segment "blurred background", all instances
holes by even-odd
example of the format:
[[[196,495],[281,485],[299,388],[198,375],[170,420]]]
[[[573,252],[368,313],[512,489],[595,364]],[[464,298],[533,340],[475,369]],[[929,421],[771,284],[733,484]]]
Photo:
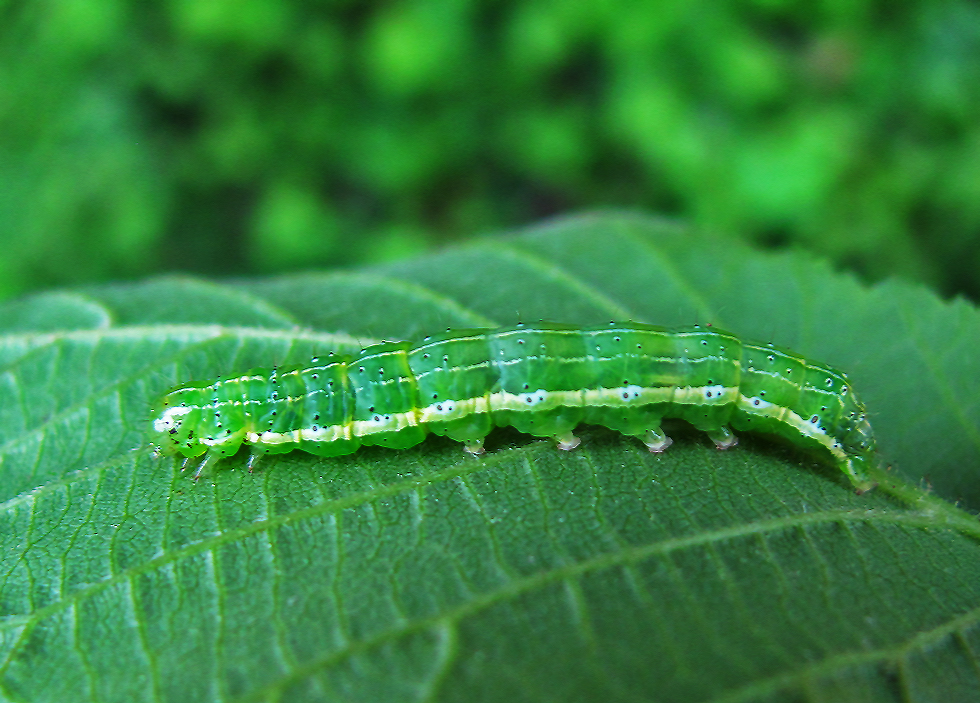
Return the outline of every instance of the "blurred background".
[[[980,4],[971,1],[821,0],[670,1],[422,0],[375,2],[296,0],[0,0],[0,299],[35,289],[181,270],[222,277],[358,264],[414,254],[465,237],[597,206],[639,208],[768,246],[806,248],[872,280],[893,274],[922,281],[942,292],[980,298]]]

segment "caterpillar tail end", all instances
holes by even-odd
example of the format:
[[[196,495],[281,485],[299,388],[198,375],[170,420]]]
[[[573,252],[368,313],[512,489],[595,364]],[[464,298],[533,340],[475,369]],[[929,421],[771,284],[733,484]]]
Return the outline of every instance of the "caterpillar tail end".
[[[870,491],[874,489],[878,485],[877,482],[869,480],[859,484],[855,484],[855,491],[857,495],[861,495]]]
[[[840,463],[840,468],[848,477],[858,495],[866,493],[873,489],[878,485],[876,481],[872,480],[867,473],[867,468],[872,462],[862,456],[851,456]]]

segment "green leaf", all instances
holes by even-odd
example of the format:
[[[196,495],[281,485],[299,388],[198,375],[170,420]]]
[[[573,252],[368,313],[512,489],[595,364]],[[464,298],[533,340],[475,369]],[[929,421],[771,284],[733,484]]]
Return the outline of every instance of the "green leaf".
[[[869,289],[798,254],[763,254],[649,218],[606,214],[573,218],[411,261],[347,273],[317,273],[227,284],[179,277],[38,296],[0,307],[0,559],[0,699],[15,701],[889,701],[964,700],[980,689],[980,523],[944,499],[978,509],[978,345],[980,318],[973,307],[897,282]],[[316,351],[350,350],[379,339],[411,338],[442,327],[509,324],[520,318],[587,324],[619,317],[669,325],[706,321],[750,338],[769,339],[845,369],[869,406],[890,473],[881,472],[879,489],[859,497],[835,468],[765,437],[743,436],[737,448],[720,453],[699,433],[676,431],[674,447],[660,456],[603,428],[582,428],[583,446],[571,454],[506,429],[493,432],[485,459],[472,459],[443,437],[401,452],[368,447],[352,456],[326,460],[298,452],[266,460],[248,474],[242,454],[195,483],[174,458],[154,458],[143,433],[152,403],[171,385],[261,365],[298,363]]]

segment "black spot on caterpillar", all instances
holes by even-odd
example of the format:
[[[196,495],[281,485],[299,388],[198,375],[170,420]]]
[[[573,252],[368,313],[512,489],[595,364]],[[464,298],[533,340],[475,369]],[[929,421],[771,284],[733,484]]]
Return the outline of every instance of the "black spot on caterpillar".
[[[483,453],[483,440],[495,426],[512,426],[521,432],[554,439],[560,449],[571,450],[580,443],[572,432],[579,423],[598,424],[641,439],[652,452],[664,451],[672,442],[660,429],[662,418],[679,418],[702,430],[723,450],[737,443],[733,430],[771,433],[828,455],[861,493],[875,486],[866,473],[875,458],[875,442],[866,412],[843,372],[769,344],[740,340],[733,334],[711,327],[672,329],[629,322],[584,328],[548,323],[492,329],[446,331],[417,342],[385,342],[364,348],[358,356],[331,355],[327,361],[287,370],[254,370],[242,375],[176,388],[164,397],[152,420],[152,442],[160,451],[192,457],[206,455],[198,472],[209,462],[235,454],[243,443],[251,445],[252,457],[301,449],[325,457],[352,453],[364,444],[406,449],[423,441],[429,431],[462,442],[469,453]]]

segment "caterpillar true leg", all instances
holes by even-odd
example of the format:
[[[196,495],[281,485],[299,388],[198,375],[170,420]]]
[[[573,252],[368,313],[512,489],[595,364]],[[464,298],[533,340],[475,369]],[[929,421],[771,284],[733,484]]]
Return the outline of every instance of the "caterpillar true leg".
[[[249,473],[253,473],[253,469],[255,465],[261,458],[264,454],[264,452],[253,451],[249,456],[248,460],[246,465]]]
[[[204,458],[198,466],[193,476],[193,480],[198,480],[201,476],[207,466],[220,460],[224,456],[222,453],[214,451],[208,451],[204,456]]]

